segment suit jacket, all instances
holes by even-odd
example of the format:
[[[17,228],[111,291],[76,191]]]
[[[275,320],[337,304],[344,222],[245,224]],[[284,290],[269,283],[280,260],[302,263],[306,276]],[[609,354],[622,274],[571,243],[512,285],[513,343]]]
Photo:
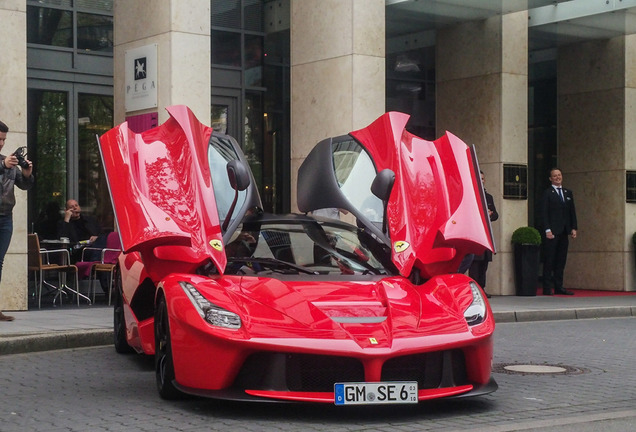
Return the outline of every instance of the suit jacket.
[[[490,216],[490,222],[496,221],[499,217],[498,213],[495,206],[493,196],[484,190],[485,194],[487,207],[492,213]],[[477,261],[485,260],[489,262],[492,261],[492,251],[486,250],[483,254],[479,255],[475,255],[474,260]]]
[[[554,235],[565,234],[569,235],[573,229],[577,230],[577,220],[573,195],[572,191],[562,187],[562,191],[564,198],[563,202],[557,192],[551,185],[544,193],[542,201],[542,220],[544,231],[550,230]]]

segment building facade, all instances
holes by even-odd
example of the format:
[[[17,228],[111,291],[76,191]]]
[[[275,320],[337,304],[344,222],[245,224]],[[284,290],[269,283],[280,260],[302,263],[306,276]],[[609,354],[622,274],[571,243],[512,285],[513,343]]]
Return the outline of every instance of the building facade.
[[[408,130],[426,139],[435,139],[447,129],[476,147],[488,191],[493,195],[501,218],[493,225],[498,251],[488,272],[488,289],[491,294],[514,295],[511,234],[518,226],[540,225],[535,206],[548,181],[549,168],[559,165],[564,175],[564,185],[574,190],[579,218],[579,237],[571,243],[566,278],[568,288],[634,291],[634,247],[631,239],[636,227],[636,135],[632,130],[636,92],[636,29],[631,28],[636,0],[604,2],[535,0],[522,8],[517,1],[465,0],[460,6],[449,0],[198,0],[135,2],[115,0],[6,0],[0,3],[0,15],[6,31],[0,41],[4,54],[0,117],[11,129],[4,153],[26,144],[38,178],[34,191],[18,194],[14,234],[0,288],[0,310],[25,310],[32,291],[26,269],[26,232],[37,232],[48,205],[62,207],[67,198],[77,199],[84,210],[97,216],[107,230],[114,225],[95,137],[124,120],[140,131],[166,120],[165,106],[186,103],[203,122],[238,138],[249,159],[268,211],[295,211],[295,172],[316,141],[364,127],[388,109],[410,113]]]

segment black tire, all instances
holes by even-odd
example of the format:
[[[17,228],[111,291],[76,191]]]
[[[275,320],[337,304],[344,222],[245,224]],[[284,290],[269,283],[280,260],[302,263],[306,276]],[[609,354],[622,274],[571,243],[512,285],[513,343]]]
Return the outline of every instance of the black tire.
[[[134,351],[127,342],[126,335],[126,325],[124,315],[121,274],[118,267],[116,267],[113,274],[114,307],[113,320],[114,342],[115,349],[117,353],[124,354],[132,353]]]
[[[184,394],[177,389],[174,385],[175,374],[172,354],[170,330],[167,306],[165,299],[162,295],[158,300],[154,318],[155,340],[155,371],[157,387],[159,394],[163,399],[172,400],[184,398]]]

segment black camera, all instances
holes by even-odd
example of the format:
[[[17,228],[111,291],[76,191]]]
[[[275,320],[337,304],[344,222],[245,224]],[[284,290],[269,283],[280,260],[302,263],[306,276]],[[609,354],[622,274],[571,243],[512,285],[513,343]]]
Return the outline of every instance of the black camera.
[[[17,158],[19,166],[24,169],[28,169],[29,168],[29,164],[26,160],[26,152],[27,148],[24,146],[17,148],[13,154],[16,158]]]

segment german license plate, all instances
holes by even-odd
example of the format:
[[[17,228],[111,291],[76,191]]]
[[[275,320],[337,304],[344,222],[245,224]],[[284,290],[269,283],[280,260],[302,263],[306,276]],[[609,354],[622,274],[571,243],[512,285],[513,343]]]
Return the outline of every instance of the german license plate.
[[[334,385],[335,401],[335,405],[354,405],[377,404],[410,404],[418,402],[418,386],[417,382],[364,382],[362,383],[337,383]]]

